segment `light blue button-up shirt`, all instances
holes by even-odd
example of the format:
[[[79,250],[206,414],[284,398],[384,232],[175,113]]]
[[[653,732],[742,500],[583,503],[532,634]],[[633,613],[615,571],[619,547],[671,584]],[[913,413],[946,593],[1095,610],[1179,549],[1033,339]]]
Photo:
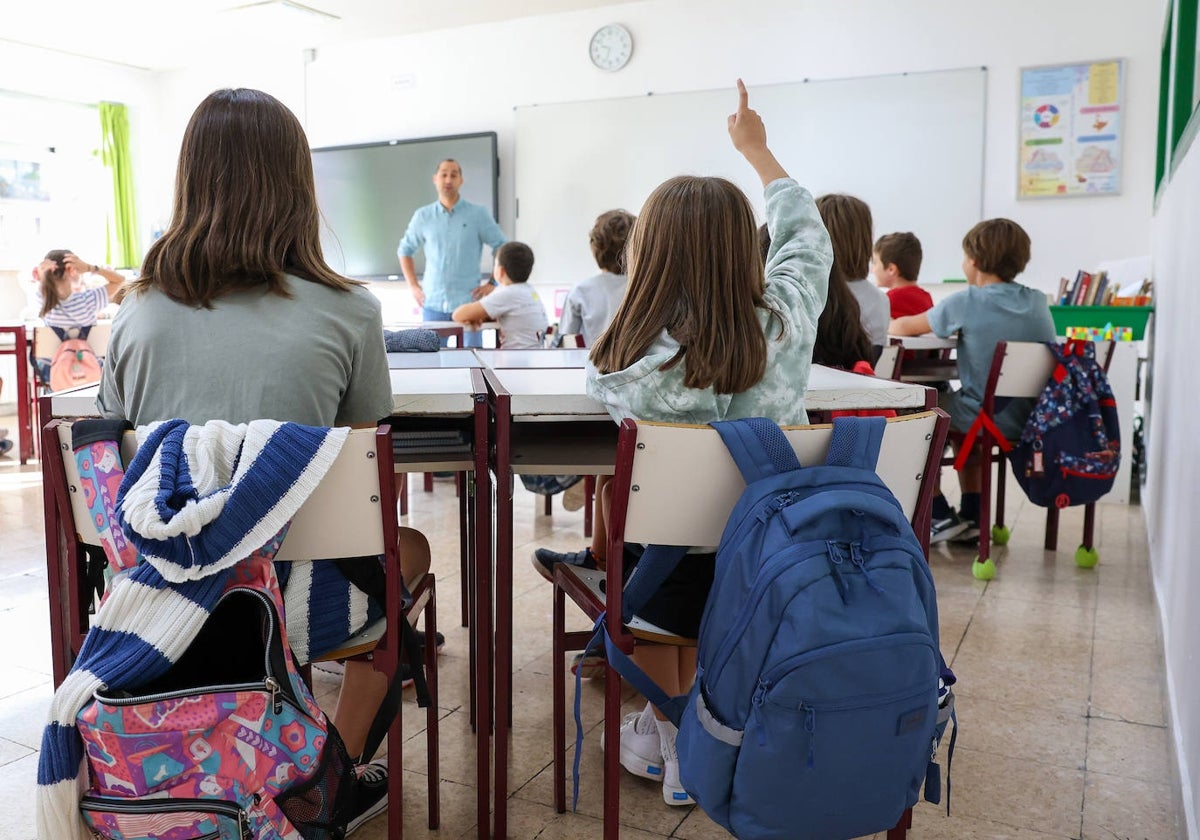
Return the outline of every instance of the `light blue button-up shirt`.
[[[508,240],[486,208],[460,198],[450,211],[438,201],[420,208],[414,214],[397,250],[398,257],[412,257],[419,248],[424,248],[425,268],[421,281],[426,308],[451,312],[458,306],[471,300],[471,291],[480,284],[482,247],[485,243],[494,250]]]

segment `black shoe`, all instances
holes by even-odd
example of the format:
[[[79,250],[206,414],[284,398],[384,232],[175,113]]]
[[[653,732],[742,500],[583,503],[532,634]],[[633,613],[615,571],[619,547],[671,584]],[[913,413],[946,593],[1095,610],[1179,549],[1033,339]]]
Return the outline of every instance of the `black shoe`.
[[[533,567],[547,580],[553,581],[553,569],[555,564],[562,563],[587,569],[595,570],[599,568],[596,560],[589,547],[577,552],[557,552],[547,549],[538,549],[533,553],[532,560]]]
[[[961,532],[949,538],[949,541],[956,545],[975,546],[979,546],[980,530],[978,523],[970,520],[961,520],[965,526]]]
[[[371,763],[355,768],[357,779],[350,818],[344,836],[349,836],[364,823],[388,807],[388,767],[382,763]]]
[[[969,525],[959,517],[952,509],[948,516],[938,519],[934,519],[931,523],[930,545],[955,538],[968,529]],[[978,534],[978,528],[976,528],[976,537]]]
[[[444,649],[446,642],[444,635],[440,632],[436,632],[436,648],[439,653]],[[418,645],[423,647],[425,642],[425,635],[424,631],[414,631]]]

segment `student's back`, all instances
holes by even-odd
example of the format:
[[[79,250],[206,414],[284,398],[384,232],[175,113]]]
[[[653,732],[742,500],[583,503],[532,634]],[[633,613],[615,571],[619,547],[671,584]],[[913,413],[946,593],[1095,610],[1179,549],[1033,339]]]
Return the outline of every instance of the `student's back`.
[[[559,327],[559,334],[581,334],[588,345],[594,344],[610,323],[623,297],[627,284],[625,269],[625,252],[628,236],[636,218],[624,210],[610,210],[599,216],[589,234],[590,247],[601,273],[582,281],[572,288],[564,302]]]
[[[343,291],[287,275],[288,298],[260,290],[236,291],[218,298],[211,309],[192,307],[172,300],[156,288],[128,295],[115,320],[98,404],[105,415],[125,417],[135,424],[176,417],[198,424],[216,418],[235,423],[264,418],[322,426],[373,422],[391,413],[390,394],[379,301],[362,286]]]

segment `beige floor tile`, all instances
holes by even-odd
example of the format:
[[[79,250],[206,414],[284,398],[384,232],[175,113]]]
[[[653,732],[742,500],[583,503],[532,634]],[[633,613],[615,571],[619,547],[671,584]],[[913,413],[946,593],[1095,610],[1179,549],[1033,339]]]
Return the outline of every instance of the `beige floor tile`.
[[[6,765],[23,758],[38,750],[9,740],[5,738],[0,738],[0,766]]]
[[[1182,835],[1176,818],[1171,790],[1167,785],[1088,771],[1086,780],[1083,816],[1082,840],[1111,840],[1115,838],[1136,838],[1140,840],[1176,840]]]
[[[7,840],[35,840],[35,782],[37,771],[38,755],[30,754],[20,759],[0,766],[0,813],[4,814],[0,826],[0,836]]]
[[[914,808],[913,826],[908,835],[916,840],[1051,840],[1077,836],[1073,832],[1069,834],[1049,834],[1042,831],[1017,827],[1000,822],[963,816],[956,807],[952,807],[952,814],[948,816],[943,809],[924,803]]]
[[[1092,717],[1126,721],[1154,726],[1165,726],[1167,722],[1166,697],[1161,674],[1149,679],[1131,679],[1116,671],[1108,671],[1097,668],[1093,674],[1090,707]]]
[[[1035,763],[1026,758],[1014,759],[959,748],[956,752],[953,769],[952,814],[1065,837],[1077,836],[1083,799],[1084,772],[1080,770]]]
[[[1072,715],[1086,714],[1089,695],[1090,678],[1087,672],[1068,668],[1056,662],[1040,662],[1030,658],[1014,661],[993,658],[987,654],[975,653],[958,655],[950,665],[959,679],[954,691],[960,699],[960,717],[967,721],[971,699],[977,697],[1007,706],[1016,706],[1037,709],[1050,708]],[[1031,720],[1038,720],[1038,715],[1034,714]]]
[[[1090,608],[992,596],[991,587],[976,609],[959,650],[959,656],[973,659],[977,657],[1010,662],[1031,661],[1051,663],[1064,670],[1085,674],[1091,670],[1093,613]]]
[[[1170,784],[1171,770],[1168,755],[1168,730],[1164,727],[1094,718],[1088,722],[1087,770],[1093,772],[1138,779],[1155,784]]]
[[[1030,718],[1034,711],[1035,705],[1006,705],[978,697],[958,701],[957,710],[961,724],[957,746],[969,750],[1072,769],[1084,769],[1088,735],[1087,720],[1082,714],[1072,714],[1047,708],[1041,710],[1042,725],[1030,727]],[[1047,738],[1047,731],[1053,731],[1055,737]]]

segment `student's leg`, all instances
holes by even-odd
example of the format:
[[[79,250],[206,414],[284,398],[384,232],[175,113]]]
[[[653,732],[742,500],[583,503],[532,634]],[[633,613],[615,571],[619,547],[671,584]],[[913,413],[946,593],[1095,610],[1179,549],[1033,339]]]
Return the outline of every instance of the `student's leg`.
[[[350,660],[345,663],[344,676],[332,720],[352,757],[361,754],[371,724],[387,691],[388,683],[385,675],[375,670],[371,662],[363,660]],[[430,565],[430,550],[428,541],[422,533],[412,528],[400,527],[398,538],[402,571],[406,584],[413,585],[428,572]]]
[[[695,658],[694,649],[686,649],[692,651],[691,664],[692,669],[690,674],[685,675],[681,673],[681,662],[680,651],[685,650],[676,646],[645,643],[639,643],[634,646],[633,657],[636,664],[661,688],[670,696],[676,696],[689,689],[694,678]],[[665,716],[655,706],[654,713],[657,720],[666,720]]]
[[[611,483],[612,477],[607,475],[598,475],[596,479],[596,484],[594,496],[593,531],[591,551],[602,569],[607,558],[608,530],[607,526],[609,509],[611,504]]]

